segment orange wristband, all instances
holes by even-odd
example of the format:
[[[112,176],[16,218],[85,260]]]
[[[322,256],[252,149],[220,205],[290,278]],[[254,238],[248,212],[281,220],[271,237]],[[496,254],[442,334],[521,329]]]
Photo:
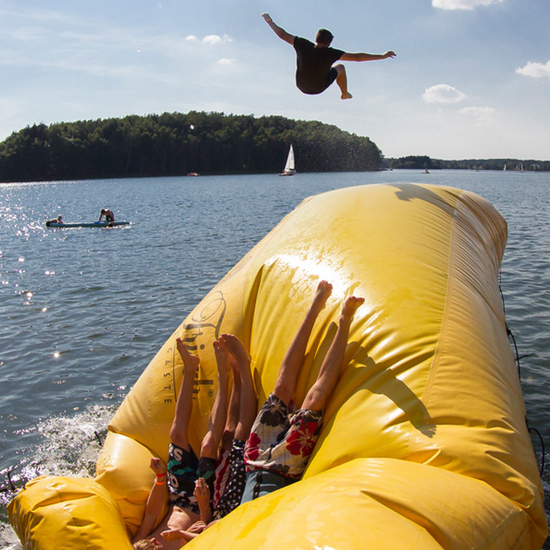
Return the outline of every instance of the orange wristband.
[[[156,484],[159,485],[163,485],[165,482],[165,478],[166,474],[164,473],[160,474],[158,474],[156,478]]]

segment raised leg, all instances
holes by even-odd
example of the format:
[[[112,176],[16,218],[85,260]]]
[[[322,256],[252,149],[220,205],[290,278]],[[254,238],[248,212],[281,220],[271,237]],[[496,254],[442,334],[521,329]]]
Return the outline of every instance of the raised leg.
[[[218,389],[211,413],[208,431],[204,437],[201,446],[201,457],[218,459],[219,448],[227,418],[229,377],[231,372],[228,353],[223,342],[220,340],[214,342],[214,347],[218,371],[218,378],[219,384]]]
[[[307,344],[315,322],[320,313],[324,307],[332,291],[332,285],[326,281],[321,281],[318,286],[317,290],[312,303],[282,362],[276,384],[273,393],[283,401],[288,406],[295,390],[299,374],[304,361]]]
[[[221,447],[230,451],[239,419],[239,414],[241,398],[241,378],[239,369],[236,360],[231,353],[229,357],[233,375],[233,384],[230,396],[226,423],[222,437]]]
[[[346,71],[344,66],[340,64],[333,66],[337,70],[338,74],[336,82],[339,87],[341,91],[341,99],[351,99],[352,95],[348,92],[347,85],[347,76]]]
[[[223,334],[221,338],[224,342],[230,354],[234,358],[240,381],[240,403],[238,419],[234,437],[239,440],[246,441],[250,433],[251,428],[257,413],[257,399],[254,387],[250,365],[250,357],[245,347],[236,336],[229,334]]]
[[[170,439],[172,443],[186,450],[189,450],[188,431],[188,427],[192,409],[192,396],[194,380],[199,364],[199,358],[190,354],[180,338],[176,338],[177,347],[184,364],[184,373],[177,400],[174,418],[170,431]]]
[[[335,337],[323,362],[317,379],[313,386],[309,390],[303,403],[301,408],[319,411],[324,410],[339,379],[343,363],[352,320],[357,309],[364,302],[364,298],[360,298],[353,296],[349,296],[345,301],[343,305],[338,328]]]

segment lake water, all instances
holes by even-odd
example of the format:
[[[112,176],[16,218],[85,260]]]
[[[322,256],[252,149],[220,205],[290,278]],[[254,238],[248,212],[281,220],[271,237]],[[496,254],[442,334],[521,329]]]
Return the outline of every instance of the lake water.
[[[41,474],[93,475],[97,454],[110,417],[156,352],[190,311],[238,260],[306,197],[336,188],[373,183],[428,182],[470,190],[491,201],[509,222],[509,239],[502,268],[501,285],[505,300],[508,323],[515,337],[521,358],[521,377],[530,427],[538,429],[550,449],[550,410],[546,391],[550,377],[550,174],[499,172],[445,171],[424,175],[411,170],[376,173],[301,174],[289,179],[271,175],[111,180],[0,185],[0,497],[0,548],[21,548],[7,521],[6,505],[15,493],[9,488]],[[97,219],[102,207],[112,208],[117,218],[131,221],[133,225],[112,229],[51,229],[44,226],[45,220],[63,214],[65,222]],[[533,441],[539,464],[542,457],[542,446],[536,437]],[[546,492],[550,487],[549,467],[542,476]]]

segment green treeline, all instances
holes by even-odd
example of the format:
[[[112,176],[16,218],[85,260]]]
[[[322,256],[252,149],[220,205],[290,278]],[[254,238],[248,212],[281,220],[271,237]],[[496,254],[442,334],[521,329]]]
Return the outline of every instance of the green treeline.
[[[444,160],[432,159],[427,156],[409,156],[396,159],[384,159],[384,168],[401,169],[427,169],[431,170],[444,169],[494,170],[527,171],[550,171],[550,161],[507,159],[494,159]]]
[[[82,179],[114,177],[169,176],[186,175],[193,172],[205,174],[277,173],[283,169],[290,143],[294,146],[298,172],[369,171],[381,169],[382,155],[377,146],[366,137],[361,137],[341,130],[335,126],[313,121],[297,121],[278,116],[230,115],[192,111],[186,114],[176,113],[83,121],[27,127],[13,134],[0,144],[0,182]]]

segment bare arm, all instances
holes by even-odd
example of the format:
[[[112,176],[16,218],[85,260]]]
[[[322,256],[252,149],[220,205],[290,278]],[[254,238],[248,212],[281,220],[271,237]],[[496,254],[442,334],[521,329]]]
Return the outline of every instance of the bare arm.
[[[140,527],[132,540],[133,543],[143,539],[149,535],[153,530],[163,505],[166,474],[164,467],[159,458],[151,458],[151,462],[150,466],[157,476],[151,489],[146,505],[144,516]]]
[[[199,506],[200,516],[200,520],[206,525],[211,521],[212,517],[212,511],[210,505],[210,492],[209,488],[207,484],[203,478],[199,478],[196,482],[194,493],[196,499]]]
[[[279,38],[293,46],[294,40],[295,37],[273,22],[272,18],[270,17],[268,13],[263,13],[262,16],[267,23]]]
[[[379,60],[396,57],[396,54],[392,51],[388,51],[383,54],[354,53],[344,53],[340,58],[340,60],[345,61],[364,61]]]
[[[200,533],[196,533],[177,529],[170,529],[162,532],[161,535],[162,537],[169,541],[172,541],[178,539],[183,539],[187,542],[197,537]]]

